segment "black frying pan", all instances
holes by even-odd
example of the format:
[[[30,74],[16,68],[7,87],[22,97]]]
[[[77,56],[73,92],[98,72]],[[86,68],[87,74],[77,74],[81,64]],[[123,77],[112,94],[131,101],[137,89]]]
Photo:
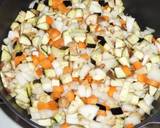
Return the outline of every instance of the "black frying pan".
[[[136,19],[141,27],[142,31],[146,26],[156,29],[155,37],[156,36],[160,36],[160,19],[159,15],[160,11],[160,0],[124,0],[126,11],[125,9],[126,14],[131,15],[136,18]],[[21,9],[26,10],[29,4],[32,0],[0,0],[0,42],[2,42],[3,38],[6,37],[10,25],[18,14],[18,13]],[[0,98],[2,101],[4,105],[2,108],[8,108],[7,113],[16,121],[22,120],[20,122],[20,124],[25,128],[43,128],[36,124],[30,120],[30,116],[28,116],[27,112],[17,106],[13,98],[10,97],[8,93],[3,87],[2,81],[0,79]],[[144,127],[149,128],[160,128],[160,99],[154,103],[155,108],[154,109],[151,116],[146,117],[146,120],[145,120],[140,124],[135,127],[140,128]]]

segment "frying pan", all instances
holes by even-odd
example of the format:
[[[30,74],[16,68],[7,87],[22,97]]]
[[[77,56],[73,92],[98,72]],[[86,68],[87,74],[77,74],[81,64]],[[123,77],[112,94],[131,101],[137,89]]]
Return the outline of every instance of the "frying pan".
[[[160,17],[158,17],[158,16],[160,12],[160,1],[158,0],[124,0],[125,9],[125,13],[134,17],[135,17],[139,24],[142,30],[146,28],[144,27],[147,26],[156,29],[155,37],[156,36],[160,36]],[[21,9],[26,10],[29,4],[32,0],[0,0],[0,42],[2,42],[3,38],[6,37],[10,25],[18,14],[18,13]],[[17,120],[21,119],[21,123],[22,127],[27,128],[43,128],[30,120],[30,116],[28,115],[26,111],[17,106],[13,98],[10,97],[8,92],[3,88],[3,84],[0,78],[0,100],[1,98],[3,104],[2,108],[8,108],[10,114],[9,115],[13,117],[13,119],[17,121]],[[136,126],[136,128],[160,128],[160,99],[158,100],[153,103],[155,108],[153,110],[151,115],[146,117],[144,121]]]

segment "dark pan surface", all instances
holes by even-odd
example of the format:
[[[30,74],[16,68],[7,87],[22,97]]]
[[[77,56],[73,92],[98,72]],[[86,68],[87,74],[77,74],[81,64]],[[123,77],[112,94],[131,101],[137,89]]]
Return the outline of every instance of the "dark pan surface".
[[[156,33],[155,34],[156,36],[160,36],[160,19],[159,15],[160,11],[160,0],[124,0],[126,11],[125,9],[126,14],[131,15],[136,18],[136,19],[140,25],[142,30],[143,30],[145,26],[147,26],[156,29]],[[20,10],[26,10],[29,4],[32,0],[0,0],[0,41],[2,44],[2,39],[6,36],[9,29],[10,24],[11,24]],[[15,118],[13,119],[18,120],[17,118],[19,118],[26,122],[27,122],[28,125],[24,124],[23,128],[32,128],[32,127],[36,128],[40,128],[40,126],[38,126],[34,123],[29,120],[29,117],[26,112],[19,107],[15,104],[14,99],[11,99],[11,98],[8,94],[3,87],[1,80],[0,83],[0,97],[11,111],[12,111]],[[159,104],[160,106],[160,100],[156,102],[155,103],[155,108],[153,111],[153,115],[157,113],[160,113],[160,109]],[[160,125],[156,126],[150,126],[149,128],[153,127],[154,128],[160,128]],[[149,121],[152,119],[152,115],[151,117],[144,121]]]

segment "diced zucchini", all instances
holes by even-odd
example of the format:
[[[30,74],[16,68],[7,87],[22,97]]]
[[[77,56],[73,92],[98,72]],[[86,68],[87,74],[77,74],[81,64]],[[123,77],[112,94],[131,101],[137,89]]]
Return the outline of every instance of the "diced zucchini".
[[[37,25],[38,28],[44,30],[48,30],[49,29],[49,25],[46,23],[41,23]]]
[[[150,114],[151,108],[153,107],[148,106],[142,99],[138,104],[138,105],[145,113]]]
[[[115,47],[117,48],[121,48],[125,46],[125,44],[122,40],[118,39],[116,41]]]
[[[80,29],[73,29],[71,33],[71,35],[74,39],[76,42],[84,42],[86,38],[86,35],[84,30]]]
[[[151,35],[146,35],[144,38],[145,40],[151,43],[152,43],[153,37],[153,35],[149,34]]]
[[[93,24],[97,24],[97,22],[98,16],[95,14],[91,14],[93,15],[89,15],[86,20],[86,24],[88,25]]]
[[[129,40],[130,44],[134,45],[138,42],[139,38],[137,35],[134,34],[128,37],[128,42]]]
[[[26,14],[24,11],[20,11],[17,17],[16,16],[16,21],[20,22],[20,23],[24,22]]]
[[[76,8],[75,12],[75,14],[76,12],[75,17],[83,17],[83,12],[81,8]]]
[[[86,118],[90,120],[94,120],[92,119],[96,116],[99,109],[96,105],[85,105],[79,108],[79,113],[85,117]]]
[[[53,125],[52,124],[52,120],[50,119],[45,119],[41,120],[37,120],[36,123],[38,123],[40,125],[45,127]]]
[[[74,9],[73,9],[69,11],[67,15],[69,18],[75,18],[76,14],[76,10]]]
[[[101,69],[99,68],[98,68],[94,70],[91,70],[89,74],[91,75],[89,76],[93,76],[91,77],[95,80],[104,80],[106,76],[105,72]]]
[[[9,52],[5,50],[3,50],[2,53],[1,57],[1,61],[5,61],[3,62],[10,61],[11,60],[11,56]]]
[[[128,65],[126,66],[130,67],[130,64],[128,58],[124,57],[120,57],[122,58],[119,58],[119,62],[123,65]]]
[[[45,72],[45,76],[49,78],[52,78],[56,76],[54,69],[47,69],[43,72]]]
[[[20,28],[20,27],[19,23],[15,22],[12,23],[10,28],[14,31],[15,30],[19,30]]]
[[[66,122],[70,124],[79,124],[79,122],[78,113],[74,113],[76,114],[67,114],[66,117]]]
[[[63,112],[59,112],[54,116],[54,120],[55,119],[57,123],[61,124],[65,122],[65,113]]]
[[[42,11],[43,11],[46,6],[42,3],[39,3],[37,9],[37,10],[41,12]]]
[[[128,96],[130,88],[131,83],[129,82],[124,82],[124,84],[120,93],[120,97],[119,95],[120,101],[127,101],[128,103]]]
[[[67,30],[63,32],[63,37],[65,46],[69,45],[67,44],[71,42],[72,42],[72,37],[70,36],[70,32],[71,31]]]
[[[30,42],[29,38],[24,35],[22,35],[21,37],[20,35],[19,41],[21,44],[26,45],[31,45],[31,40]]]
[[[100,5],[97,1],[91,1],[90,8],[89,6],[89,10],[92,14],[95,13],[102,13],[102,9]]]
[[[61,75],[61,80],[63,84],[66,84],[72,81],[72,77],[71,74],[63,74],[65,75]]]
[[[93,36],[88,34],[86,38],[86,43],[89,44],[96,44],[95,40],[94,40]]]
[[[47,32],[45,35],[44,33],[42,40],[42,44],[48,44],[49,40],[49,36]]]
[[[36,15],[30,11],[27,11],[25,16],[25,20],[31,19],[32,18]]]
[[[41,40],[39,36],[37,36],[32,39],[32,43],[34,47],[39,47],[41,44]]]
[[[123,72],[122,68],[118,67],[117,68],[116,66],[115,71],[117,78],[125,78],[126,76],[127,75]]]

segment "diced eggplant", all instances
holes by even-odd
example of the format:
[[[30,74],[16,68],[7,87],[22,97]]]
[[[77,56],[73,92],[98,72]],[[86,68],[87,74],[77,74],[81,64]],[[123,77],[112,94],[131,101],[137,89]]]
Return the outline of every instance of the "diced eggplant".
[[[96,44],[87,44],[87,47],[90,48],[96,48]]]
[[[106,111],[106,106],[105,106],[101,104],[98,104],[97,102],[96,106],[98,106],[100,110]]]
[[[16,56],[20,56],[24,53],[20,51],[16,53]]]
[[[72,6],[72,2],[69,0],[64,0],[63,2],[66,7],[71,6]]]
[[[32,84],[41,83],[41,80],[39,79],[36,79],[32,82],[34,83]]]
[[[98,2],[101,6],[105,7],[103,6],[109,5],[107,4],[109,3],[104,0],[99,0]]]
[[[97,36],[97,40],[98,38],[99,42],[97,42],[103,46],[105,45],[106,41],[104,37],[102,36]]]
[[[96,65],[96,61],[95,60],[91,58],[91,63],[94,65]]]
[[[111,108],[111,111],[113,115],[119,115],[123,114],[122,108],[120,107],[116,107],[118,108]]]

